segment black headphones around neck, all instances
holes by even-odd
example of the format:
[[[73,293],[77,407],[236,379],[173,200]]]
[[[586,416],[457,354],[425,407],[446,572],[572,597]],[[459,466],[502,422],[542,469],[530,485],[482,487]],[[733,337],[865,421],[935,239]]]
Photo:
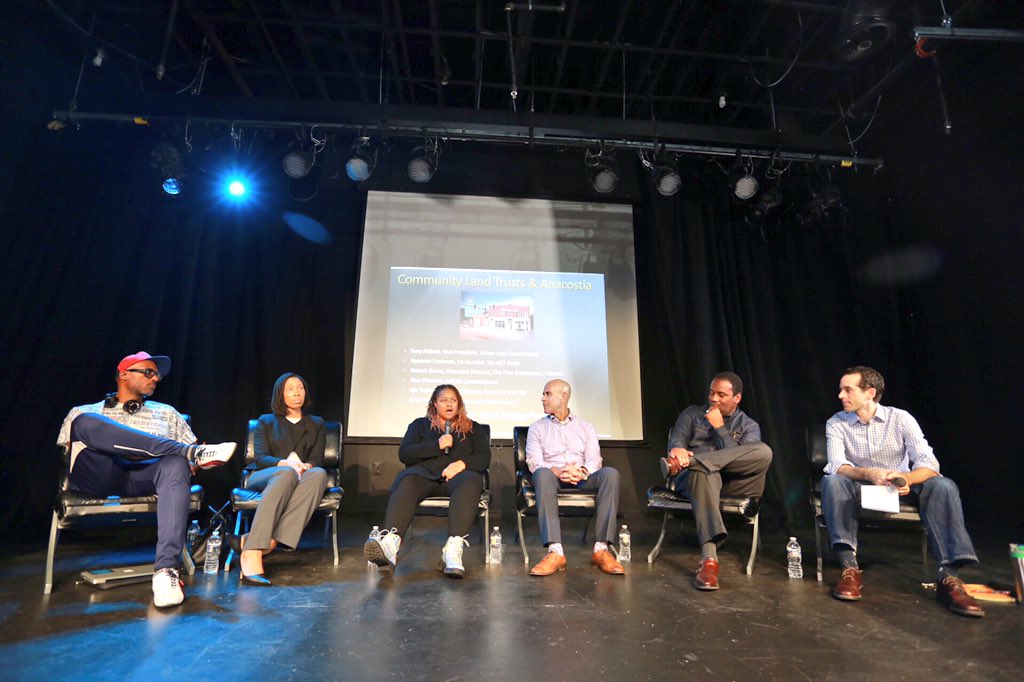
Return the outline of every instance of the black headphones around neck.
[[[145,397],[141,400],[128,400],[123,404],[122,409],[129,414],[135,414],[140,411],[145,401]],[[116,391],[115,393],[106,394],[103,404],[105,408],[113,408],[117,406],[119,402]]]

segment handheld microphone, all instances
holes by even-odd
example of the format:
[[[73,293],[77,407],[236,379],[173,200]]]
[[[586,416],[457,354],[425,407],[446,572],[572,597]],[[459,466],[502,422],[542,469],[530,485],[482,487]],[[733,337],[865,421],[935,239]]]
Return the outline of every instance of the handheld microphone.
[[[451,432],[451,426],[452,424],[450,420],[445,421],[445,434],[450,436]],[[444,449],[445,455],[449,454],[450,446]]]

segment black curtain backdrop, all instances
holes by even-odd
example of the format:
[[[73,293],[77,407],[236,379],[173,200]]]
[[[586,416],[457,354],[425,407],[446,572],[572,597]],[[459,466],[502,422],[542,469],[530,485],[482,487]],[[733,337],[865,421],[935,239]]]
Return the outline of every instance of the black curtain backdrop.
[[[733,369],[747,381],[743,407],[758,420],[776,456],[765,497],[778,527],[807,526],[805,430],[818,429],[839,406],[835,396],[841,369],[852,364],[873,364],[888,378],[887,401],[917,413],[948,474],[960,481],[970,524],[1020,532],[1023,527],[1008,502],[1020,488],[1018,416],[1003,387],[1020,376],[1020,214],[1019,125],[1009,145],[1000,133],[959,136],[956,144],[923,127],[893,141],[890,168],[879,174],[847,173],[837,178],[847,207],[815,227],[800,227],[789,213],[763,233],[746,225],[728,194],[721,169],[702,161],[684,162],[684,188],[674,198],[659,197],[631,163],[613,200],[634,204],[646,445],[632,449],[636,458],[662,455],[666,432],[685,405],[705,400],[708,378],[718,370]],[[163,194],[148,158],[158,135],[144,127],[90,124],[57,132],[45,130],[50,111],[65,106],[74,87],[80,54],[22,26],[0,43],[4,155],[0,159],[4,311],[0,325],[0,480],[2,536],[42,543],[56,482],[55,438],[62,419],[71,405],[95,401],[112,388],[115,363],[124,355],[141,349],[172,356],[175,366],[154,397],[190,414],[201,441],[241,440],[247,419],[266,410],[272,381],[283,371],[297,371],[311,381],[318,414],[337,419],[357,396],[347,396],[365,190],[343,179],[325,180],[311,201],[294,200],[278,164],[280,140],[258,138],[242,156],[261,167],[265,180],[260,200],[248,209],[227,208],[202,191],[195,175],[192,190],[174,199]],[[577,151],[453,144],[426,191],[593,200]],[[910,282],[872,277],[873,260],[925,240],[943,256],[938,272]],[[404,142],[397,141],[367,186],[410,191]],[[282,211],[302,211],[327,227],[330,243],[312,243],[284,225]],[[233,467],[203,473],[211,502],[223,498],[237,478]],[[953,96],[953,110],[972,111],[963,124],[982,131],[995,113]],[[807,181],[791,176],[784,185],[791,198],[804,191]],[[93,84],[92,96],[116,91],[116,84]],[[997,159],[985,173],[975,173],[986,154]]]

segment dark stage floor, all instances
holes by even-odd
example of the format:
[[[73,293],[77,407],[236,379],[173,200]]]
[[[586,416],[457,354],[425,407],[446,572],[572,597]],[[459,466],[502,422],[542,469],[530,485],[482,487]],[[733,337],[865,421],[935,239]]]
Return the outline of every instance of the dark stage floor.
[[[766,537],[752,578],[742,574],[745,529],[738,529],[721,553],[723,588],[715,593],[698,593],[688,582],[700,553],[693,544],[682,544],[676,525],[656,565],[645,563],[660,525],[652,518],[632,519],[635,559],[624,578],[604,575],[589,566],[589,547],[578,543],[580,520],[567,521],[569,572],[545,578],[529,577],[518,548],[507,543],[504,564],[485,567],[479,542],[466,551],[467,579],[445,579],[434,569],[444,537],[441,519],[417,520],[416,535],[404,545],[396,577],[383,582],[360,554],[367,524],[360,519],[342,520],[342,562],[336,568],[316,526],[306,534],[305,549],[268,558],[267,571],[278,585],[271,588],[239,587],[237,573],[190,577],[183,606],[160,612],[152,606],[149,583],[99,590],[76,582],[78,570],[151,561],[152,531],[71,531],[64,534],[53,595],[42,596],[44,549],[5,559],[0,567],[0,655],[7,680],[305,679],[554,680],[610,679],[840,680],[949,679],[1019,680],[1024,669],[1024,609],[1015,605],[988,605],[986,618],[974,620],[951,615],[923,587],[915,533],[863,532],[861,558],[865,573],[866,597],[858,604],[840,603],[827,595],[837,572],[830,568],[822,585],[813,578],[813,535],[804,536],[805,580],[789,582],[784,563],[784,537]],[[1005,545],[982,547],[983,566],[963,574],[969,582],[1010,581]],[[530,531],[531,560],[541,558],[535,529]]]

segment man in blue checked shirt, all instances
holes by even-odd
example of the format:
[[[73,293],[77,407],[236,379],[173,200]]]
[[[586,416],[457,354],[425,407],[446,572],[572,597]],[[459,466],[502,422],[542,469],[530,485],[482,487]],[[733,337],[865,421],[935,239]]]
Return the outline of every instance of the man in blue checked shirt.
[[[839,397],[843,409],[828,420],[826,428],[828,462],[822,482],[822,507],[833,548],[842,568],[841,577],[833,592],[835,598],[845,601],[861,600],[862,580],[856,557],[860,486],[866,484],[895,486],[899,494],[917,502],[933,554],[938,558],[939,570],[936,592],[940,602],[955,614],[980,618],[985,612],[966,591],[956,571],[959,567],[979,562],[966,529],[958,489],[953,481],[941,475],[939,464],[918,423],[908,412],[879,404],[885,388],[882,374],[869,367],[857,366],[846,370],[841,379]]]

